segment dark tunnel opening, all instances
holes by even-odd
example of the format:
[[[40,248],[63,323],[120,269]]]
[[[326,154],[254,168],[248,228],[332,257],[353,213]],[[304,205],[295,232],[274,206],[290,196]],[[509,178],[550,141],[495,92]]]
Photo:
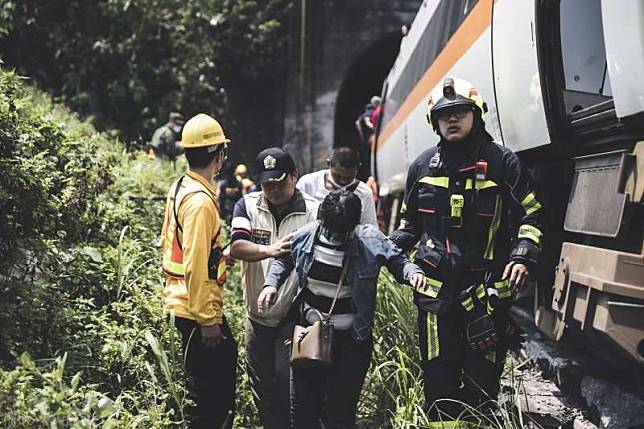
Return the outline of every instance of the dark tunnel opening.
[[[399,51],[401,36],[399,32],[393,32],[379,39],[362,52],[350,67],[341,85],[336,103],[334,126],[334,135],[333,148],[347,146],[357,148],[360,141],[355,125],[356,118],[363,112],[365,106],[373,95],[381,95],[383,82],[392,66]]]

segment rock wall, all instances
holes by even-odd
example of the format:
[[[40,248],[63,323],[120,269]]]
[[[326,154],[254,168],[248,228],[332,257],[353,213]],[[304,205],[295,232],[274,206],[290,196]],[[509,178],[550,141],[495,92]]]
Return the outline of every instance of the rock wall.
[[[411,23],[422,1],[352,0],[296,0],[291,23],[292,35],[289,47],[283,146],[292,153],[301,172],[309,172],[323,167],[328,153],[333,146],[350,145],[357,141],[357,134],[352,134],[353,123],[370,96],[380,93],[383,80],[396,57],[399,46],[401,25]]]

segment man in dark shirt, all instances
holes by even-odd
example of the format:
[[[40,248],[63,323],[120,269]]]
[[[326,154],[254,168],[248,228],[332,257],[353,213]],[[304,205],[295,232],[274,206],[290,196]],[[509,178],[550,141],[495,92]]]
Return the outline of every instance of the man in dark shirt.
[[[414,291],[414,300],[419,309],[418,322],[425,394],[430,417],[435,422],[447,422],[458,417],[464,410],[462,403],[475,407],[492,405],[499,391],[499,380],[512,329],[508,314],[516,288],[524,285],[529,272],[534,271],[538,263],[542,238],[541,219],[542,209],[526,172],[514,152],[494,142],[486,131],[482,117],[486,108],[475,87],[465,81],[447,78],[441,88],[430,97],[427,119],[441,138],[438,145],[423,152],[409,167],[400,228],[390,237],[405,251],[420,243],[414,260],[424,270],[428,280],[428,287]]]

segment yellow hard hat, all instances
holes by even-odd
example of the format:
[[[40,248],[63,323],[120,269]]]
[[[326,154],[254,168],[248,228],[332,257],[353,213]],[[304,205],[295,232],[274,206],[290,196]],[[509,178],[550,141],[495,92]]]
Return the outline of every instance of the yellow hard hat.
[[[487,106],[475,86],[466,80],[448,77],[444,79],[441,86],[437,87],[432,91],[428,103],[426,116],[427,122],[437,129],[437,125],[434,114],[441,110],[452,106],[463,105],[471,106],[480,116],[483,121],[483,116],[487,111]]]
[[[245,164],[239,164],[235,169],[234,175],[243,174],[249,173],[248,172],[248,170]]]
[[[223,130],[219,122],[206,114],[200,113],[193,117],[185,123],[182,132],[182,138],[180,146],[186,149],[204,147],[229,143],[231,141],[226,138]]]

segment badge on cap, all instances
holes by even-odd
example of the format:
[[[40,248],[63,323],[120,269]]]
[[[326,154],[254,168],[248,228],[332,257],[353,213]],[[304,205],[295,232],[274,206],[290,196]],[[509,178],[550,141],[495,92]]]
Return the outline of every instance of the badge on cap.
[[[263,161],[265,169],[270,170],[270,169],[274,169],[276,167],[277,161],[272,155],[269,155],[265,157]]]

